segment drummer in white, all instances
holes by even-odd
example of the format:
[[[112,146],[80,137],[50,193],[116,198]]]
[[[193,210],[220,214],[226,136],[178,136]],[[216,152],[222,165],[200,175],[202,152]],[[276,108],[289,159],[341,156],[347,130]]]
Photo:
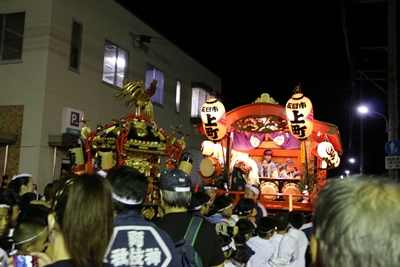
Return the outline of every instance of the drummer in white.
[[[263,160],[257,164],[259,176],[262,177],[271,177],[272,171],[273,170],[276,168],[276,164],[272,161],[273,153],[271,149],[265,149],[263,153]]]

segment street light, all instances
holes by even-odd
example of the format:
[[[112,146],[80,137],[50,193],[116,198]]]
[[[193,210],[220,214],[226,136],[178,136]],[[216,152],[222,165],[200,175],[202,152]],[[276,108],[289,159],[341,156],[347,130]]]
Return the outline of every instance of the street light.
[[[350,158],[349,161],[351,163],[355,163],[355,159],[354,158]]]
[[[350,171],[349,170],[345,170],[346,176],[347,178],[349,175]]]
[[[386,126],[386,133],[388,133],[388,119],[381,113],[374,111],[369,111],[369,109],[365,106],[360,106],[358,109],[359,113],[364,114],[371,113],[376,114],[382,117],[383,118],[384,118]]]
[[[361,175],[363,171],[364,155],[364,148],[363,141],[364,143],[363,132],[363,126],[362,119],[361,117],[360,126],[360,151],[360,173]],[[388,124],[388,119],[381,113],[374,111],[369,111],[369,109],[365,106],[359,106],[358,108],[358,112],[362,114],[371,113],[376,114],[384,118],[386,126],[386,133],[388,133],[389,123]]]

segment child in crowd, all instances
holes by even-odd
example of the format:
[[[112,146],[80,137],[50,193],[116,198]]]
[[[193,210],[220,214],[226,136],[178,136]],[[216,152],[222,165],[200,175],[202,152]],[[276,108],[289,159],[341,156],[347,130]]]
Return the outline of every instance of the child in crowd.
[[[210,196],[204,192],[199,191],[192,194],[190,205],[190,207],[194,210],[192,214],[195,216],[198,216],[203,218],[211,222],[213,221],[210,218],[206,216],[209,212],[211,202],[210,201]]]
[[[238,201],[235,207],[232,217],[236,222],[240,219],[247,219],[253,222],[255,222],[255,217],[257,213],[257,211],[255,208],[255,202],[253,199],[249,199],[243,198]]]
[[[216,195],[217,193],[215,192],[219,189],[213,185],[205,185],[204,188],[204,192],[210,196],[210,206],[213,207],[214,199],[215,201]]]
[[[247,252],[246,251],[244,239],[238,239],[237,241],[228,236],[221,234],[218,235],[220,242],[222,251],[223,251],[225,256],[224,267],[241,267],[245,266],[248,260]]]
[[[255,201],[256,205],[255,207],[257,211],[256,217],[256,221],[257,220],[262,217],[267,217],[267,212],[264,206],[258,202],[257,201],[258,198],[260,194],[260,190],[256,186],[247,184],[245,190],[244,198],[247,198],[252,199]]]
[[[225,195],[220,195],[216,197],[214,202],[214,206],[217,211],[217,213],[210,217],[213,223],[224,223],[230,226],[235,226],[236,222],[231,216],[232,216],[233,210],[233,203],[232,199]]]
[[[246,244],[256,253],[249,259],[247,266],[250,267],[264,267],[270,266],[271,261],[273,260],[275,249],[274,245],[268,240],[274,235],[275,224],[273,219],[268,217],[261,217],[257,222],[257,227],[258,236],[253,237],[248,240]]]
[[[32,252],[45,252],[47,248],[48,238],[48,229],[47,225],[44,221],[31,216],[23,219],[18,223],[14,231],[13,235],[14,245],[14,249],[16,249],[18,254],[28,254]]]

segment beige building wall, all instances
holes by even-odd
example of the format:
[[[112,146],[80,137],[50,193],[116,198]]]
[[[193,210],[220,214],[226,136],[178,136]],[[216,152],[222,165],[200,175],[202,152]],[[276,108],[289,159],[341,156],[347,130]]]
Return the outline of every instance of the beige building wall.
[[[54,147],[48,145],[48,135],[61,135],[62,113],[63,108],[67,107],[83,111],[86,118],[90,120],[88,124],[94,130],[98,122],[105,126],[115,118],[120,118],[130,113],[134,113],[134,107],[129,109],[123,106],[124,101],[115,101],[112,95],[118,90],[102,82],[104,47],[106,39],[129,52],[129,70],[128,77],[130,81],[145,78],[145,67],[147,62],[165,73],[164,102],[163,108],[154,104],[155,122],[169,133],[169,124],[178,125],[183,124],[182,131],[189,134],[185,139],[188,143],[187,147],[199,148],[205,137],[196,135],[190,122],[191,94],[191,82],[201,82],[220,92],[221,82],[219,78],[167,40],[146,44],[149,51],[137,50],[132,44],[132,38],[129,33],[139,34],[162,38],[162,36],[112,0],[85,1],[81,0],[1,0],[0,14],[25,11],[25,26],[22,58],[20,62],[8,63],[0,62],[0,106],[23,106],[23,121],[20,139],[18,172],[32,172],[41,194],[45,185],[53,180]],[[83,24],[82,56],[79,73],[69,70],[70,45],[73,19]],[[62,158],[67,158],[67,149],[56,149],[55,179],[59,176]],[[175,89],[177,80],[181,80],[181,114],[175,114]]]

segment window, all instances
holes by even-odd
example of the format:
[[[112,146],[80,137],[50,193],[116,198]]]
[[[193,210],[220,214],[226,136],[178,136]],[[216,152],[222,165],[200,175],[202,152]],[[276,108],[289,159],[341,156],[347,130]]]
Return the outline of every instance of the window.
[[[177,80],[176,87],[176,101],[175,112],[178,113],[180,112],[180,102],[181,88],[181,84],[179,80]]]
[[[14,13],[12,14],[0,14],[0,61],[13,60],[22,60],[23,37],[24,33],[25,13]]]
[[[69,67],[72,69],[79,71],[80,62],[81,54],[82,42],[83,26],[79,23],[75,21],[73,21],[72,28],[71,44],[70,53],[70,60]]]
[[[103,76],[102,81],[117,87],[122,88],[123,86],[123,81],[127,76],[127,72],[128,52],[122,49],[116,45],[106,40],[105,46],[103,72]]]
[[[149,88],[149,87],[151,83],[154,79],[158,81],[157,84],[157,89],[155,95],[154,94],[152,98],[151,96],[151,101],[160,105],[163,105],[164,85],[164,73],[156,68],[149,64],[146,64],[145,88],[145,89]]]
[[[210,98],[210,94],[202,88],[195,87],[193,88],[192,89],[192,94],[191,113],[191,117],[195,118],[196,117],[200,117],[200,110],[204,103],[205,103],[206,99]]]

